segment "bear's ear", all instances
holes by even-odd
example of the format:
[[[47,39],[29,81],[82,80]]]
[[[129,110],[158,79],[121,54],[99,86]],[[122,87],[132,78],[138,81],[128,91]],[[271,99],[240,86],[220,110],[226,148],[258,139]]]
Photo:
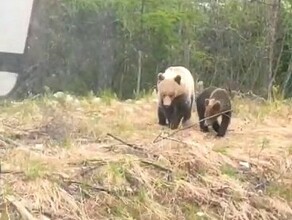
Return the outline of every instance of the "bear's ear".
[[[205,106],[208,106],[209,104],[209,99],[205,99]]]
[[[214,111],[219,112],[221,107],[221,104],[219,100],[218,100],[213,104],[212,108]]]
[[[173,79],[180,85],[181,81],[181,77],[182,76],[178,75]]]
[[[158,81],[160,81],[164,80],[165,76],[164,78],[163,73],[158,73],[157,77]]]

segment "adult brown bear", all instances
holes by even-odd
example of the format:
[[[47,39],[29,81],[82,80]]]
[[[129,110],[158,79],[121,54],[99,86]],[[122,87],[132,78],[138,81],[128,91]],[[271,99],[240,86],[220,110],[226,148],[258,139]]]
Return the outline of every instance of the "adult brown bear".
[[[212,126],[212,127],[217,133],[217,137],[221,137],[225,136],[226,132],[231,120],[231,103],[230,98],[226,90],[212,86],[205,89],[200,93],[196,99],[196,103],[198,116],[200,121],[200,127],[201,131],[205,132],[209,132],[208,126]],[[217,119],[222,115],[222,120],[220,126]],[[218,116],[210,117],[214,115]],[[206,118],[209,119],[202,120]]]
[[[172,66],[167,68],[164,73],[159,73],[157,77],[157,84],[158,106],[158,117],[160,125],[167,125],[166,119],[168,122],[168,126],[172,129],[177,129],[182,119],[183,126],[191,118],[192,110],[194,99],[194,79],[192,75],[189,70],[184,67],[180,66]]]

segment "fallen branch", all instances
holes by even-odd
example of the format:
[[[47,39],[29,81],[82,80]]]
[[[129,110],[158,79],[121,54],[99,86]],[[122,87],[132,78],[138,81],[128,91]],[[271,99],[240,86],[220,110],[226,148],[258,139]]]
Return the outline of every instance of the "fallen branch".
[[[89,173],[92,172],[97,169],[101,167],[102,166],[92,166],[94,167],[90,167],[86,169],[84,169],[78,174],[83,177]]]
[[[127,146],[132,148],[136,150],[139,150],[144,151],[144,149],[133,144],[128,143],[121,139],[109,133],[107,133],[107,136],[111,137],[116,140]]]
[[[28,134],[32,131],[30,130],[19,128],[14,125],[10,125],[9,123],[5,122],[5,120],[2,120],[2,125],[9,129],[11,129],[13,131],[17,130],[18,131],[23,133]],[[34,131],[36,130],[31,130]]]
[[[66,180],[63,182],[69,185],[73,184],[77,184],[77,185],[81,186],[81,185],[94,190],[97,191],[105,192],[109,194],[113,194],[114,193],[109,190],[105,188],[101,187],[93,186],[86,183],[84,183],[72,180]]]
[[[2,170],[0,165],[0,174],[24,174],[24,172],[23,171],[19,171],[7,170]]]
[[[66,164],[71,165],[79,165],[77,166],[81,165],[85,166],[94,164],[95,165],[103,165],[107,163],[104,160],[100,159],[86,159],[88,160],[84,160],[75,162],[69,162]]]
[[[214,117],[219,116],[222,114],[229,113],[227,112],[232,112],[232,110],[226,110],[226,111],[219,113],[209,117],[207,117],[196,122],[186,127],[178,129],[174,131],[165,137],[162,137],[161,133],[154,139],[152,143],[156,143],[165,139],[167,139],[172,136],[181,131],[186,130],[193,127],[199,123],[203,121]],[[161,137],[161,139],[158,138]]]
[[[18,211],[24,220],[37,220],[37,218],[36,218],[28,211],[24,205],[18,201],[15,200],[17,199],[13,196],[6,196],[6,198]]]
[[[22,145],[14,141],[9,138],[5,137],[1,135],[0,136],[0,140],[5,143],[9,145],[13,145],[14,147],[18,147],[22,146]]]
[[[167,172],[172,173],[172,170],[169,169],[162,166],[149,161],[144,160],[140,160],[142,164],[143,163],[147,165],[150,165],[163,171]]]
[[[178,144],[182,144],[186,146],[189,145],[187,143],[183,141],[172,137],[168,137],[169,140],[175,142],[180,143]]]

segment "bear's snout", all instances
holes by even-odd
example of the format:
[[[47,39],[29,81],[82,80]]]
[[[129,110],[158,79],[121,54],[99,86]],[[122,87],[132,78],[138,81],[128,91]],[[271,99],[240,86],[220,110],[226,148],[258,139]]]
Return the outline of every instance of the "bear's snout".
[[[165,97],[164,97],[163,101],[163,105],[166,107],[170,107],[171,105],[172,100],[171,99],[171,98],[167,96]]]

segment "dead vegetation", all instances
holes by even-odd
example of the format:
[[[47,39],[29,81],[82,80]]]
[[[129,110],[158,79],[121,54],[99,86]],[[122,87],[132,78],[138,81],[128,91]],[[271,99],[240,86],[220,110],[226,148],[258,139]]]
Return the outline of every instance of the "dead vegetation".
[[[0,134],[1,177],[0,220],[14,219],[155,219],[292,219],[292,121],[292,112],[291,103],[281,101],[262,105],[246,99],[234,99],[234,115],[227,136],[222,139],[215,138],[213,133],[205,134],[200,132],[198,125],[175,133],[157,125],[155,101],[150,97],[135,101],[118,102],[110,96],[77,98],[60,94],[17,103],[2,104],[0,116],[1,120]],[[198,120],[194,111],[193,122]]]

